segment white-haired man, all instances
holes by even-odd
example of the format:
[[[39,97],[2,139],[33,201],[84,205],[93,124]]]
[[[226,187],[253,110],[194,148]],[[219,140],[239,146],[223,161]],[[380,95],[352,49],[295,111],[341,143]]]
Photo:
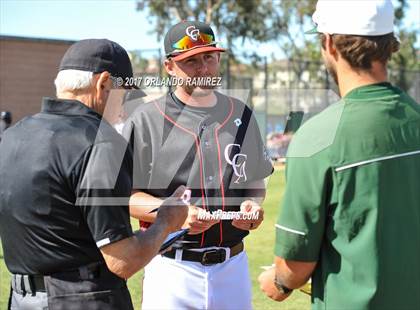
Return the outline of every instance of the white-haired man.
[[[181,227],[187,215],[187,207],[176,198],[182,195],[184,189],[180,188],[163,204],[158,213],[156,225],[146,232],[132,232],[129,219],[128,200],[131,193],[131,149],[126,147],[125,141],[102,116],[110,93],[113,88],[113,77],[123,78],[132,77],[131,63],[125,50],[114,41],[90,39],[80,41],[71,46],[62,59],[59,72],[55,81],[58,99],[44,98],[41,113],[25,118],[5,133],[1,142],[0,153],[0,231],[6,264],[12,275],[9,309],[133,309],[132,303],[125,280],[149,262],[157,253],[168,233]]]

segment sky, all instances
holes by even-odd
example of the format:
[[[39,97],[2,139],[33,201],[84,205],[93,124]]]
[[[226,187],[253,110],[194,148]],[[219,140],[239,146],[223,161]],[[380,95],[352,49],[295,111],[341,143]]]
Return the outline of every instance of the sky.
[[[0,0],[0,35],[7,35],[70,40],[77,40],[89,38],[106,38],[117,42],[128,50],[152,49],[151,53],[156,53],[157,49],[161,48],[161,42],[157,42],[157,35],[152,33],[153,27],[148,21],[145,12],[136,11],[135,0],[4,0]],[[406,26],[420,28],[420,0],[408,0],[410,8],[406,20]],[[261,56],[268,55],[279,50],[275,43],[271,43],[255,46],[245,45],[245,49],[256,49]]]

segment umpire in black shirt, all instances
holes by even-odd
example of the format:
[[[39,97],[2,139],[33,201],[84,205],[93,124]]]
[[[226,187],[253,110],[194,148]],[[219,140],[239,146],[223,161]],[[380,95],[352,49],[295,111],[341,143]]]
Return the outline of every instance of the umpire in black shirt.
[[[12,274],[11,292],[9,305],[11,309],[125,309],[132,309],[132,304],[125,280],[147,264],[158,252],[161,244],[169,232],[180,228],[187,216],[187,208],[179,198],[185,189],[179,188],[158,211],[158,220],[147,232],[133,232],[130,226],[128,204],[132,182],[131,150],[123,139],[102,116],[110,93],[114,88],[116,79],[132,77],[132,67],[126,51],[116,43],[105,39],[81,40],[71,46],[62,59],[57,77],[55,81],[58,99],[44,98],[41,112],[22,120],[5,132],[0,145],[0,232],[6,265]]]

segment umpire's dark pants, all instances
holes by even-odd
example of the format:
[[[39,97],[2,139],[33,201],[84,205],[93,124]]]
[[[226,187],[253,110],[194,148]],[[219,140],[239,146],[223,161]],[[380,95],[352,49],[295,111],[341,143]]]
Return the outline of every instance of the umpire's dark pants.
[[[15,310],[15,309],[70,310],[90,309],[95,310],[132,310],[133,307],[130,294],[126,285],[126,281],[111,273],[104,264],[94,264],[82,267],[77,270],[57,273],[42,277],[44,286],[39,281],[35,281],[33,276],[12,275],[12,288],[10,297],[9,308]]]

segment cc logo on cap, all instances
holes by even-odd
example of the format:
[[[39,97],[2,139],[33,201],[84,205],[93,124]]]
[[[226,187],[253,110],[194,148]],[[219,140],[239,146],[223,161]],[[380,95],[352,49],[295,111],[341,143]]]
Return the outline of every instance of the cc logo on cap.
[[[186,28],[186,32],[187,36],[189,36],[192,40],[197,41],[198,37],[200,33],[199,29],[196,29],[194,25],[190,26]]]

